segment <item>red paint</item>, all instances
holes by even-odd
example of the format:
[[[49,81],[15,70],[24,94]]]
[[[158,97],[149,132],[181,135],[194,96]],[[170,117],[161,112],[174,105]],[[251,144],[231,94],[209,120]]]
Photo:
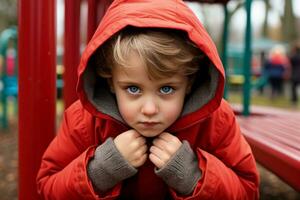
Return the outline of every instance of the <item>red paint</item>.
[[[271,171],[296,190],[300,192],[300,184],[299,180],[300,174],[300,153],[299,149],[300,135],[300,124],[298,122],[300,118],[300,113],[278,109],[253,106],[251,111],[257,114],[249,117],[238,116],[238,121],[242,131],[252,148],[255,157],[258,162]]]
[[[19,199],[26,200],[32,200],[39,199],[36,188],[36,175],[39,168],[42,155],[55,134],[55,108],[56,88],[55,84],[56,72],[56,28],[55,24],[56,5],[56,1],[52,0],[48,1],[34,0],[19,0],[18,4],[19,28],[18,42],[19,58],[19,150]]]
[[[63,93],[63,97],[66,108],[78,99],[76,92],[77,74],[77,68],[79,63],[80,57],[80,6],[81,0],[65,0],[65,19],[64,52],[64,58],[63,60],[65,69],[64,70],[63,78],[64,82]]]
[[[97,4],[96,0],[88,0],[88,16],[87,33],[87,44],[92,37],[97,27]]]
[[[88,0],[88,27],[87,34],[88,32],[87,42],[91,39],[99,23],[103,17],[106,11],[112,2],[114,0]]]

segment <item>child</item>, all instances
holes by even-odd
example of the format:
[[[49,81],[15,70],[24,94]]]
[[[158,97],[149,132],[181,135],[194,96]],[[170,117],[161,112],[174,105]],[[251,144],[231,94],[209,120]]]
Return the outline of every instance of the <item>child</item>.
[[[63,121],[57,137],[50,144],[43,157],[37,180],[39,193],[46,199],[150,199],[154,200],[165,199],[258,199],[258,177],[254,159],[249,146],[241,134],[233,113],[222,96],[224,84],[224,72],[214,44],[198,20],[182,1],[174,0],[116,0],[111,5],[83,54],[79,68],[79,81],[77,87],[80,100],[76,102],[65,111]]]

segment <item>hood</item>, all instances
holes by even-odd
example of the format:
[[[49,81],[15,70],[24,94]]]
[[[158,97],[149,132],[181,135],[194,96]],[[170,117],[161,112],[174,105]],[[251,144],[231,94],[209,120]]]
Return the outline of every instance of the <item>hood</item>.
[[[99,80],[99,76],[95,72],[95,65],[92,57],[95,50],[116,33],[127,26],[132,26],[137,27],[177,29],[186,32],[191,41],[193,41],[206,56],[208,63],[209,76],[206,82],[195,87],[185,103],[181,116],[170,128],[178,130],[179,127],[183,128],[187,126],[192,125],[205,118],[217,109],[222,99],[224,86],[224,72],[223,67],[214,44],[207,32],[197,18],[184,2],[180,0],[115,0],[108,9],[91,40],[84,51],[79,65],[77,91],[79,98],[83,105],[89,112],[95,116],[120,122],[123,122],[116,105],[116,101],[113,96],[105,86],[105,81]]]

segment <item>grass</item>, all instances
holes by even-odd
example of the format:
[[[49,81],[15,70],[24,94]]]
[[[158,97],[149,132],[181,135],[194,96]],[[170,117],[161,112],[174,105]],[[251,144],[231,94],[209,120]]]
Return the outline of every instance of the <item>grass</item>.
[[[287,109],[298,110],[300,111],[300,106],[299,101],[297,105],[292,104],[288,95],[277,96],[276,98],[272,98],[271,100],[270,96],[267,91],[265,93],[261,94],[259,92],[253,91],[251,95],[250,104],[252,105],[256,105],[272,107]],[[243,100],[243,96],[242,91],[229,91],[228,96],[228,98],[227,98],[230,103],[238,104],[242,104]]]

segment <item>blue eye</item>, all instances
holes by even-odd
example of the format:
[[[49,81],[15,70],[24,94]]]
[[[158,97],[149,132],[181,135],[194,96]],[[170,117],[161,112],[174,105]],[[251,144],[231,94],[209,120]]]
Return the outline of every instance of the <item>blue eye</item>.
[[[127,89],[127,91],[131,94],[135,94],[133,95],[138,94],[140,93],[140,89],[138,87],[134,86],[129,86]]]
[[[172,87],[168,86],[164,86],[160,88],[160,92],[163,94],[169,94],[173,92],[174,90]]]

